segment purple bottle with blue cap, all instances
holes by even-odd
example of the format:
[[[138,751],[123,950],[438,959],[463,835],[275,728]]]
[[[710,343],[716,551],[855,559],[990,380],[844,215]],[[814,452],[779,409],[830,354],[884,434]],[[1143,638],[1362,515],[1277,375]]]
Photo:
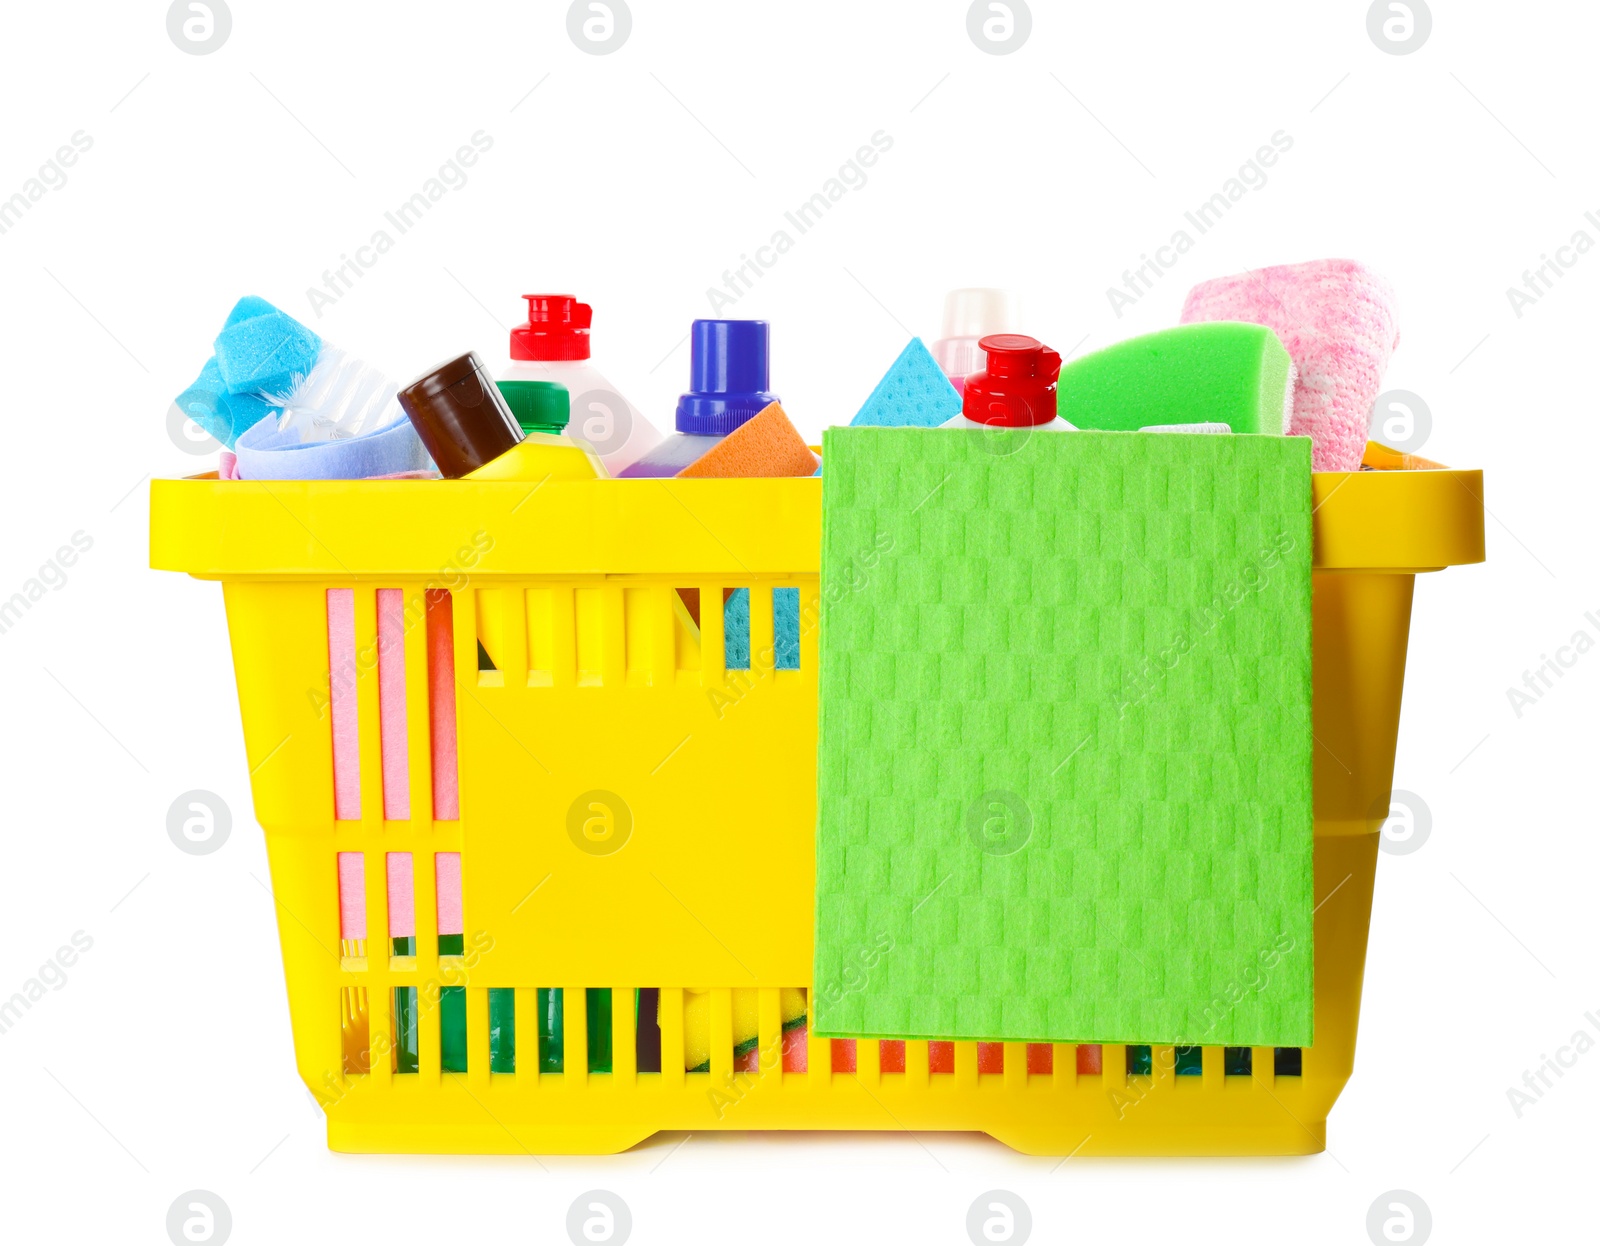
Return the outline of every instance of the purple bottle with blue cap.
[[[675,420],[676,432],[619,474],[624,478],[670,478],[702,456],[724,438],[778,398],[766,389],[769,383],[769,325],[763,320],[694,320],[691,331],[691,389],[679,397]]]

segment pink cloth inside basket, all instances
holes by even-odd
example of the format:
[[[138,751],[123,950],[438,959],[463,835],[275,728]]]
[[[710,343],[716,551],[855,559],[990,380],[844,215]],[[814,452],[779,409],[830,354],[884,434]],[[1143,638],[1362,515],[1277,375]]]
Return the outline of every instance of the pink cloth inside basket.
[[[439,935],[455,935],[464,933],[460,854],[454,851],[435,854],[436,908]]]
[[[335,819],[356,820],[361,818],[360,746],[358,700],[358,671],[353,589],[329,589],[326,594],[329,666],[329,706],[332,742]],[[403,592],[395,588],[377,591],[378,637],[379,721],[384,817],[402,821],[411,817],[406,709],[404,618]],[[425,601],[429,715],[434,819],[455,821],[459,816],[452,598],[446,590],[426,590]]]
[[[326,596],[329,668],[329,701],[332,741],[335,819],[352,820],[361,818],[356,652],[353,589],[328,589]]]
[[[1261,324],[1274,330],[1295,363],[1297,371],[1290,434],[1311,437],[1313,471],[1357,471],[1366,445],[1370,413],[1398,338],[1395,292],[1386,280],[1353,260],[1330,259],[1269,267],[1201,282],[1187,294],[1180,322],[1231,320]]]
[[[437,820],[459,819],[455,695],[454,645],[451,595],[448,591],[429,589],[426,594],[426,621],[428,652],[429,700],[432,749],[433,817]]]
[[[337,854],[340,913],[340,940],[364,940],[366,936],[366,910],[363,854],[358,852],[342,852]]]
[[[411,816],[406,718],[405,637],[403,591],[398,589],[378,589],[376,595],[378,630],[378,657],[381,749],[382,754],[384,818],[394,820],[408,820]]]
[[[415,914],[413,856],[408,852],[393,852],[386,854],[388,918],[390,939],[415,937]]]

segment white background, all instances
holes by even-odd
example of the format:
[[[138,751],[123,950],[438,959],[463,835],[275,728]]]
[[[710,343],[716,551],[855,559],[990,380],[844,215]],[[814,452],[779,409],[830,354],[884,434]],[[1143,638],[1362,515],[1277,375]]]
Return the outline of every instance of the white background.
[[[7,1240],[164,1242],[168,1204],[195,1187],[227,1200],[237,1242],[563,1241],[567,1205],[588,1188],[613,1189],[632,1207],[635,1240],[965,1242],[968,1204],[997,1186],[1027,1200],[1037,1241],[1363,1242],[1372,1199],[1400,1187],[1428,1202],[1437,1241],[1577,1240],[1592,1235],[1600,1052],[1588,1054],[1519,1119],[1506,1091],[1581,1028],[1596,1034],[1594,767],[1600,656],[1588,655],[1519,718],[1505,691],[1597,615],[1594,346],[1600,254],[1589,253],[1519,318],[1505,292],[1600,212],[1592,83],[1600,10],[1580,4],[1435,3],[1431,38],[1413,55],[1386,55],[1367,35],[1365,3],[1034,4],[1032,37],[1012,55],[985,55],[967,36],[965,3],[634,3],[632,37],[612,56],[585,55],[567,38],[564,3],[340,4],[232,0],[232,36],[212,55],[186,55],[168,38],[163,2],[8,5],[0,39],[0,198],[18,190],[78,130],[93,147],[0,241],[7,474],[0,598],[17,591],[77,531],[93,546],[0,642],[7,820],[0,898],[0,997],[9,996],[80,929],[94,946],[1,1042],[0,1214]],[[1431,458],[1486,469],[1489,562],[1419,580],[1396,781],[1430,808],[1432,835],[1416,853],[1381,857],[1357,1066],[1316,1158],[1266,1161],[1039,1161],[975,1136],[667,1136],[609,1160],[345,1157],[325,1150],[320,1116],[295,1076],[262,840],[253,822],[219,589],[147,568],[147,479],[209,468],[170,441],[163,418],[238,296],[259,293],[400,378],[471,346],[498,368],[525,290],[571,290],[594,304],[596,363],[663,426],[687,375],[687,323],[711,311],[706,293],[880,129],[894,145],[852,192],[727,313],[773,321],[774,387],[807,433],[848,418],[911,332],[935,338],[943,291],[958,284],[1008,285],[1022,296],[1026,329],[1066,353],[1174,323],[1188,286],[1229,270],[1334,255],[1362,258],[1398,287],[1403,338],[1385,385],[1422,394],[1432,413]],[[305,293],[479,129],[494,146],[438,206],[320,319]],[[1294,140],[1271,174],[1120,320],[1105,295],[1279,129]],[[184,856],[166,836],[167,806],[195,787],[219,793],[235,813],[233,837],[214,856]]]

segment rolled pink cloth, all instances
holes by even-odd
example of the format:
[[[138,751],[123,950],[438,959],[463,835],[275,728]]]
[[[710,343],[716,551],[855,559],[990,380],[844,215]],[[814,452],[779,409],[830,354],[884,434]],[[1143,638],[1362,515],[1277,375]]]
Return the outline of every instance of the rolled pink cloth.
[[[1314,471],[1347,471],[1359,468],[1365,448],[1371,408],[1398,340],[1394,290],[1384,278],[1352,260],[1328,259],[1269,267],[1201,282],[1188,293],[1180,321],[1244,321],[1273,328],[1299,370],[1289,434],[1313,438],[1312,462]]]

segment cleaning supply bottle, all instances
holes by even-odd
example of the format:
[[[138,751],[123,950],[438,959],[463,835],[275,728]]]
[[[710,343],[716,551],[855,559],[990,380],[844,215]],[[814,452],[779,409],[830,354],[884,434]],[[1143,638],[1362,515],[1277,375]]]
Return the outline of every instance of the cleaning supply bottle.
[[[567,428],[570,417],[570,394],[564,384],[550,381],[502,380],[495,383],[525,437],[537,433],[559,436]]]
[[[980,345],[980,339],[988,335],[1011,333],[1018,321],[1016,301],[1007,291],[989,288],[967,288],[949,291],[945,298],[941,337],[933,343],[931,353],[941,369],[959,392],[963,389],[965,378],[985,366]]]
[[[592,449],[569,437],[540,432],[525,434],[475,351],[465,353],[432,370],[399,391],[397,398],[439,471],[447,479],[463,478],[501,480],[593,479],[607,474]]]
[[[593,447],[610,475],[616,475],[662,441],[661,433],[590,363],[592,307],[570,295],[528,294],[528,320],[510,331],[510,365],[499,379],[507,381],[542,381],[563,384],[570,393],[571,433]]]
[[[1057,415],[1057,382],[1062,362],[1060,355],[1032,337],[1018,334],[994,334],[981,339],[978,346],[987,356],[987,367],[968,376],[963,395],[963,412],[940,427],[986,430],[996,428],[1028,428],[1040,431],[1075,431],[1075,427]]]
[[[778,399],[766,389],[769,383],[769,325],[763,320],[694,320],[691,329],[691,389],[679,397],[675,418],[676,432],[619,474],[624,477],[671,477],[699,459],[720,441]]]

